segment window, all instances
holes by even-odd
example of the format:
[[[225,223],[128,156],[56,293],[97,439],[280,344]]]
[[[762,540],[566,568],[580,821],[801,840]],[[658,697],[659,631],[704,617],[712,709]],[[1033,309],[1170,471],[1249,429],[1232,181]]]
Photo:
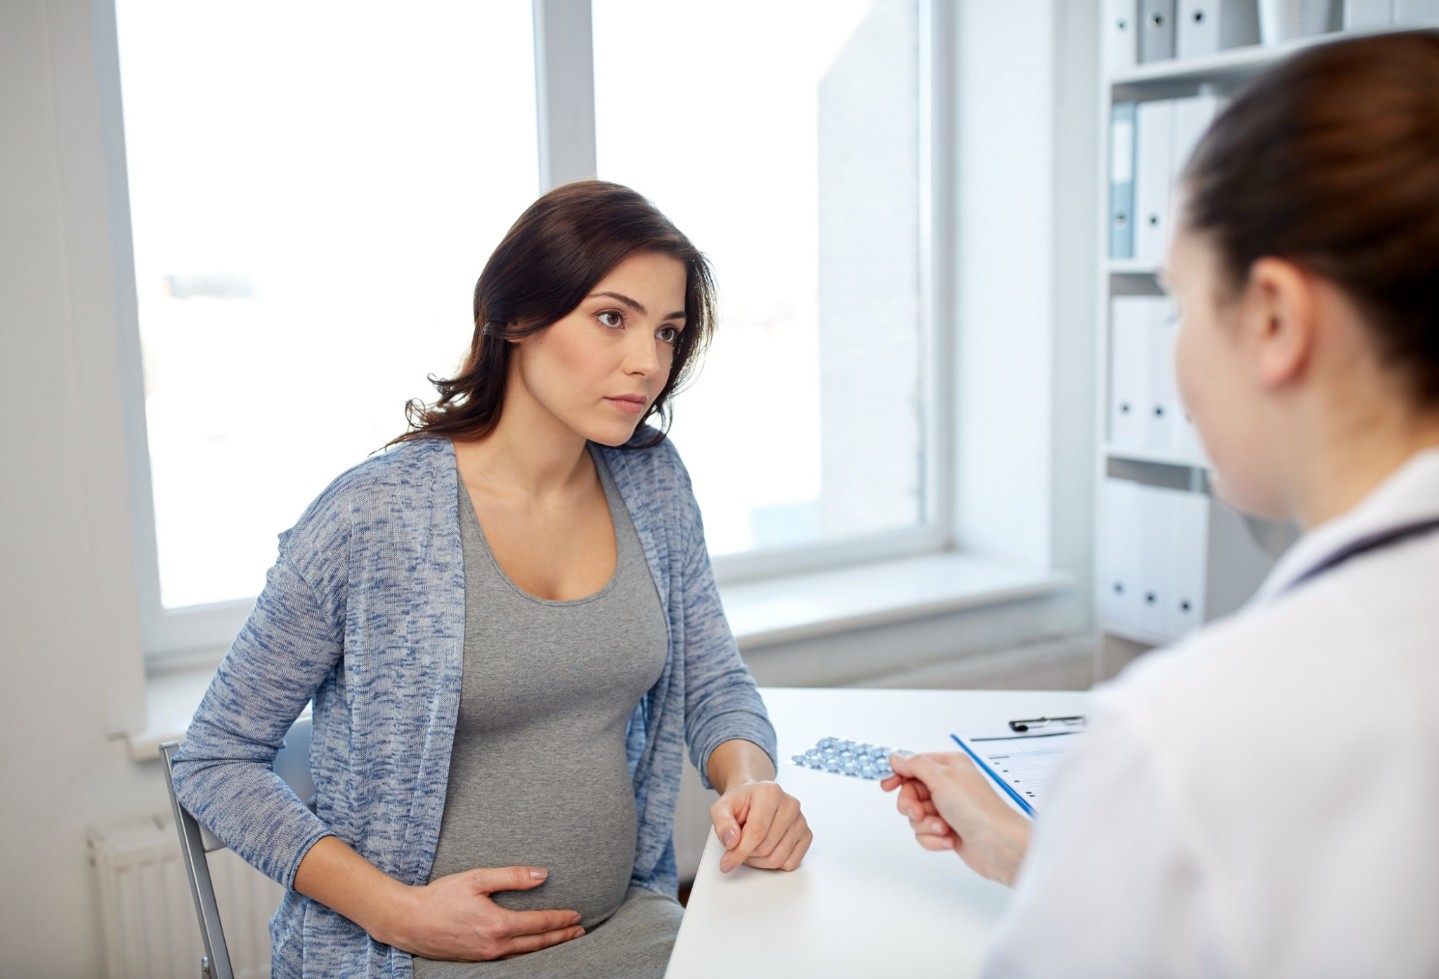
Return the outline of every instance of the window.
[[[700,382],[677,399],[673,434],[693,474],[712,553],[726,555],[923,528],[927,522],[923,288],[921,280],[921,133],[920,24],[916,0],[737,0],[721,5],[690,0],[593,0],[596,150],[599,176],[631,185],[651,198],[711,257],[721,289],[721,320]]]
[[[415,4],[404,8],[336,2],[192,3],[187,0],[118,0],[117,17],[139,335],[141,344],[158,595],[150,595],[146,631],[152,648],[194,646],[193,608],[252,600],[275,553],[275,537],[334,476],[404,430],[404,401],[434,395],[425,375],[451,373],[470,340],[472,285],[489,252],[537,192],[531,16],[528,0]],[[233,631],[243,607],[215,635]]]
[[[164,656],[226,644],[240,624],[274,556],[275,538],[332,477],[401,432],[406,400],[434,396],[425,376],[451,373],[471,336],[471,286],[494,244],[539,190],[533,16],[529,0],[429,1],[400,8],[332,2],[191,3],[181,0],[116,0],[130,216],[146,426],[135,438],[139,497],[153,501],[152,523],[137,528],[147,651]],[[917,0],[795,0],[781,4],[592,0],[594,77],[593,145],[599,174],[646,193],[713,259],[721,289],[721,325],[699,385],[679,397],[674,432],[694,476],[712,548],[734,566],[813,567],[844,551],[867,555],[936,547],[946,536],[933,491],[942,466],[930,400],[933,340],[927,323],[927,5]]]

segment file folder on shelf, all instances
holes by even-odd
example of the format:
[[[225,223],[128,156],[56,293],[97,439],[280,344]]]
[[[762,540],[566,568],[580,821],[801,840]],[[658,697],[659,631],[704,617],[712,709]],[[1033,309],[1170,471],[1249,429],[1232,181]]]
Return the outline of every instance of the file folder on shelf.
[[[1137,58],[1137,24],[1138,0],[1104,0],[1102,46],[1105,68],[1111,73],[1135,66]]]
[[[1104,36],[1100,42],[1104,52],[1104,66],[1110,74],[1132,67],[1140,54],[1138,34],[1138,0],[1104,0],[1104,12],[1098,15],[1104,18]]]
[[[1439,0],[1394,0],[1394,10],[1393,19],[1395,23],[1410,24],[1434,24],[1439,23]]]
[[[1176,19],[1176,57],[1183,59],[1215,53],[1233,48],[1259,44],[1258,10],[1256,0],[1178,0]]]
[[[1110,210],[1109,257],[1117,259],[1134,258],[1134,196],[1136,103],[1120,102],[1113,105],[1111,110],[1110,151]]]
[[[1219,95],[1206,93],[1191,97],[1174,100],[1173,107],[1172,183],[1182,172],[1199,141],[1229,100]]]
[[[1148,448],[1148,427],[1147,418],[1150,400],[1149,379],[1152,367],[1151,342],[1152,305],[1163,300],[1158,297],[1120,296],[1111,300],[1110,363],[1109,393],[1110,445],[1119,450],[1142,450]]]
[[[1142,307],[1147,323],[1147,367],[1144,430],[1144,446],[1151,451],[1163,455],[1177,455],[1178,437],[1175,421],[1182,413],[1175,372],[1174,341],[1176,336],[1177,310],[1172,301],[1162,297],[1143,297],[1149,300]]]
[[[1176,0],[1140,0],[1139,61],[1143,63],[1172,59],[1175,54],[1175,26]]]
[[[1098,603],[1101,622],[1126,632],[1138,623],[1138,601],[1142,547],[1139,519],[1141,501],[1139,484],[1128,480],[1108,479],[1105,483],[1102,496],[1100,594]]]
[[[1204,551],[1209,538],[1210,500],[1205,494],[1156,488],[1153,492],[1170,497],[1162,510],[1170,538],[1163,546],[1168,553],[1169,565],[1167,569],[1168,600],[1164,609],[1162,626],[1164,634],[1176,638],[1191,632],[1205,621],[1207,556]]]
[[[1196,429],[1179,394],[1176,377],[1174,390],[1172,425],[1174,455],[1188,465],[1203,468],[1209,467],[1209,462]],[[1170,317],[1168,322],[1169,344],[1172,349],[1176,342],[1180,326],[1179,317],[1175,315]]]
[[[1345,30],[1371,28],[1388,25],[1394,18],[1394,0],[1344,0],[1342,23]]]
[[[1252,532],[1248,519],[1205,493],[1142,484],[1131,480],[1108,478],[1102,490],[1101,567],[1097,605],[1103,629],[1156,644],[1178,639],[1205,622],[1233,611],[1248,600],[1273,565],[1273,558]]]
[[[1134,180],[1136,221],[1134,231],[1134,258],[1142,263],[1158,267],[1163,260],[1169,234],[1170,214],[1170,193],[1173,174],[1173,128],[1174,113],[1172,99],[1139,103],[1136,112],[1136,146]]]

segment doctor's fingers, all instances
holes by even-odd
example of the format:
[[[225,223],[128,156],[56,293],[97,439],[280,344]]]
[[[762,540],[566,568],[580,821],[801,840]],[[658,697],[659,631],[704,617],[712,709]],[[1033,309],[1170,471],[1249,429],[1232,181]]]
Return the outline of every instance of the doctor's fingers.
[[[920,846],[930,851],[953,851],[959,848],[959,837],[946,827],[946,831],[942,833],[933,833],[916,831],[915,837]]]
[[[942,813],[957,807],[964,807],[985,803],[995,793],[987,779],[967,756],[960,752],[929,755],[919,755],[909,759],[914,776],[925,784],[928,796]]]
[[[930,795],[921,782],[907,779],[905,784],[901,786],[899,793],[896,799],[896,808],[899,812],[912,820],[922,817],[927,814],[934,814],[936,810]]]

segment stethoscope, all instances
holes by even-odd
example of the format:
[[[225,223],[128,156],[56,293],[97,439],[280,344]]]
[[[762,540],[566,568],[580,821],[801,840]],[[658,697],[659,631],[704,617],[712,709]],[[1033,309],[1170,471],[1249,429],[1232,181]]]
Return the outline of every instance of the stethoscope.
[[[1356,557],[1400,543],[1407,540],[1439,530],[1439,516],[1397,526],[1362,537],[1349,543],[1310,568],[1287,585],[1283,591],[1289,591],[1331,570]]]

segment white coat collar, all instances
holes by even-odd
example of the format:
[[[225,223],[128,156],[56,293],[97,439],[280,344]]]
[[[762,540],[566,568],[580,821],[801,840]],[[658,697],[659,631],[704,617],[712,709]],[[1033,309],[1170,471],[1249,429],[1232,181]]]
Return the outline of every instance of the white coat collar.
[[[1358,542],[1382,535],[1387,531],[1439,517],[1439,449],[1430,449],[1415,454],[1350,510],[1317,526],[1302,536],[1285,554],[1267,577],[1257,593],[1253,604],[1260,605],[1271,601],[1308,574]]]

